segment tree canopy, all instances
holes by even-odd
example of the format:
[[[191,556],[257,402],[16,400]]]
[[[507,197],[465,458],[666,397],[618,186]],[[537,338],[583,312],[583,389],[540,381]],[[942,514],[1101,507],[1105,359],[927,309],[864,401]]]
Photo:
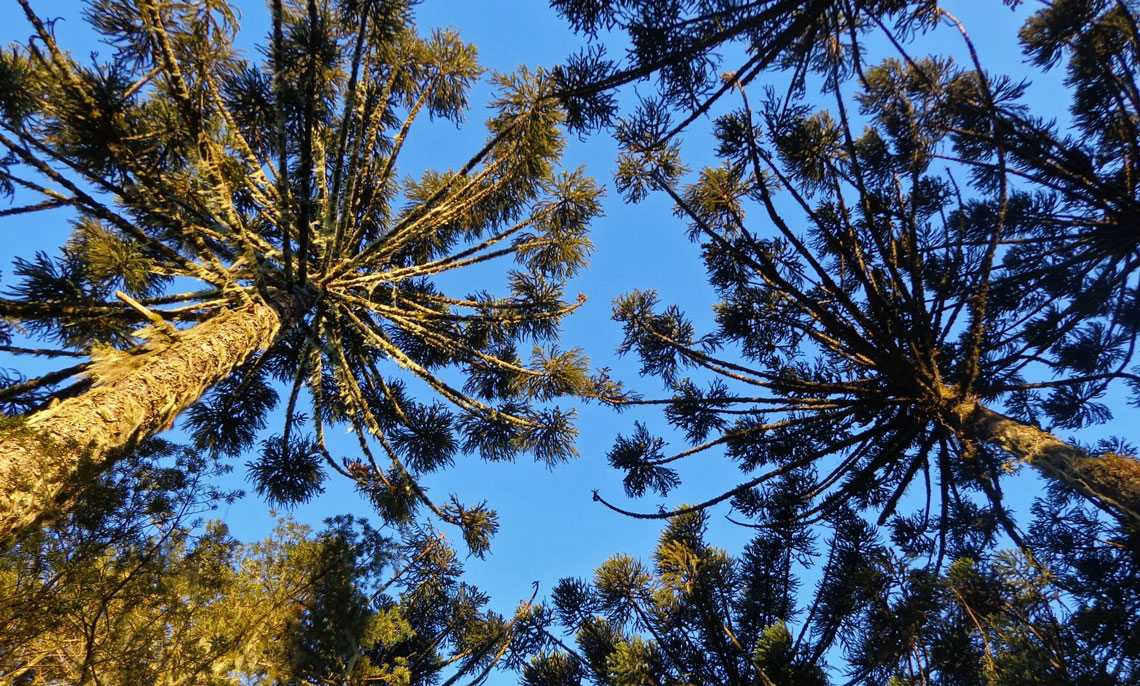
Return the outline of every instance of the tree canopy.
[[[1112,91],[1103,81],[1137,58],[1135,43],[1117,39],[1099,71],[1079,64],[1083,54],[1055,25],[1064,20],[1057,10],[1043,9],[1029,19],[1021,34],[1026,55],[1041,64],[1071,50],[1074,134],[1062,134],[1057,124],[1033,117],[1023,99],[1025,84],[946,57],[912,57],[891,33],[899,56],[874,65],[863,63],[858,22],[833,35],[845,47],[828,60],[812,62],[802,50],[786,58],[813,71],[795,74],[790,92],[749,89],[738,73],[725,76],[739,105],[715,119],[719,164],[685,184],[679,143],[660,135],[671,130],[671,110],[645,103],[618,127],[625,146],[615,179],[630,202],[656,191],[669,195],[698,243],[721,302],[715,305],[719,330],[701,336],[677,308],[659,307],[651,290],[628,294],[614,308],[626,331],[622,351],[638,353],[645,373],[660,376],[674,393],[665,412],[695,446],[670,458],[644,426],[617,440],[610,461],[628,471],[628,492],[667,491],[676,481],[668,462],[719,448],[757,477],[722,495],[750,514],[764,507],[755,487],[796,470],[809,470],[803,496],[819,500],[816,516],[852,501],[872,510],[883,524],[914,480],[938,481],[921,522],[946,521],[962,503],[961,489],[977,490],[1002,515],[999,478],[1005,464],[1029,464],[1078,491],[1133,529],[1140,520],[1140,468],[1126,446],[1109,443],[1090,451],[1064,442],[1041,428],[1076,429],[1109,418],[1108,408],[1096,401],[1113,381],[1136,383],[1130,368],[1136,337],[1136,242],[1106,236],[1137,200],[1126,149],[1137,137],[1090,135],[1105,128],[1105,117],[1133,120],[1126,94],[1135,72],[1113,76]],[[1128,32],[1126,3],[1090,7],[1092,33]],[[797,79],[816,78],[829,105],[809,101]],[[974,55],[969,34],[941,8],[932,15],[962,33],[967,55]],[[690,367],[714,374],[706,388],[683,376]],[[844,10],[836,6],[824,14],[837,23]],[[1102,191],[1081,195],[1073,184]]]
[[[468,91],[480,75],[475,48],[447,29],[418,36],[403,1],[272,3],[272,30],[258,65],[236,50],[237,16],[225,2],[104,1],[88,4],[84,15],[114,53],[86,64],[69,54],[30,2],[20,2],[34,35],[0,58],[0,144],[6,148],[0,179],[16,203],[3,214],[16,223],[47,212],[75,228],[59,255],[42,253],[18,260],[9,297],[0,303],[6,352],[56,355],[69,366],[29,380],[12,371],[0,398],[22,421],[5,429],[0,450],[12,457],[1,465],[3,531],[41,521],[74,484],[67,483],[80,463],[109,464],[125,448],[166,428],[183,412],[198,449],[233,456],[260,445],[251,468],[261,494],[281,504],[303,501],[317,492],[330,469],[354,481],[391,521],[407,521],[420,505],[462,528],[473,550],[482,551],[495,525],[486,507],[430,502],[416,476],[449,465],[460,451],[500,461],[525,451],[550,464],[574,456],[574,412],[546,402],[563,395],[602,396],[615,390],[604,377],[591,377],[584,353],[554,345],[560,319],[583,302],[563,298],[564,281],[584,266],[591,249],[585,224],[599,212],[599,188],[579,170],[559,171],[561,112],[550,95],[551,75],[541,70],[492,75],[498,94],[484,144],[468,156],[410,177],[396,165],[413,125],[424,118],[460,122],[468,107]],[[506,293],[442,277],[496,259],[515,262],[502,267]],[[323,438],[327,424],[348,424],[360,439],[360,455],[342,459],[329,453]],[[269,411],[283,409],[279,430],[263,437]],[[47,351],[20,342],[17,331],[56,345]],[[465,381],[457,386],[445,370],[461,371]]]

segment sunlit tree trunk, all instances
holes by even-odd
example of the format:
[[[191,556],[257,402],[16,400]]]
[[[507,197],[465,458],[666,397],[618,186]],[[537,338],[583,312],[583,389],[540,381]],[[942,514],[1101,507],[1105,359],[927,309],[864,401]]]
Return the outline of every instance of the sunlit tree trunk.
[[[1112,454],[1093,457],[1079,447],[1066,443],[1050,433],[1035,426],[1023,423],[994,411],[973,400],[968,400],[951,407],[952,420],[964,438],[998,447],[1041,472],[1044,477],[1063,483],[1117,517],[1126,525],[1140,530],[1140,462],[1133,458]]]
[[[244,308],[226,311],[164,340],[156,338],[137,352],[112,351],[95,357],[91,371],[95,384],[87,391],[18,420],[10,420],[0,433],[0,542],[14,532],[49,518],[53,509],[66,500],[72,487],[82,482],[85,467],[100,471],[115,460],[116,452],[169,428],[179,414],[254,354],[271,346],[281,328],[281,317],[275,308],[263,303],[253,303]]]

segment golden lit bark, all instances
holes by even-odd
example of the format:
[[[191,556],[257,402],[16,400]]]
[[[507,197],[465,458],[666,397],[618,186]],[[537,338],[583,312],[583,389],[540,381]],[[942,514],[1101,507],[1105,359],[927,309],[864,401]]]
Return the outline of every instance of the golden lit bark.
[[[12,533],[42,521],[68,497],[69,487],[84,479],[85,469],[100,471],[114,462],[116,451],[170,428],[176,416],[257,352],[268,348],[278,336],[282,320],[274,307],[256,302],[242,309],[225,311],[189,329],[178,332],[174,340],[155,340],[135,351],[111,351],[93,356],[93,386],[86,392],[19,419],[9,420],[0,432],[0,542]]]
[[[1140,463],[1134,458],[1112,454],[1094,457],[1082,449],[1064,442],[1052,434],[1037,427],[1020,422],[987,408],[972,399],[953,406],[951,410],[952,417],[963,438],[995,446],[1015,456],[1018,460],[1039,470],[1046,478],[1063,483],[1116,516],[1124,525],[1140,529]]]

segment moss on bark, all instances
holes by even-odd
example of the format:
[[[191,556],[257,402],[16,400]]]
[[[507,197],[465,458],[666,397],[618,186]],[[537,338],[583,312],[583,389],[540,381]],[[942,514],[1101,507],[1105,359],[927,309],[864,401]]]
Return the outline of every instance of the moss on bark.
[[[0,427],[0,540],[8,539],[12,533],[50,518],[52,510],[68,499],[69,485],[91,469],[102,470],[114,462],[117,453],[172,426],[175,417],[257,352],[268,348],[278,337],[282,319],[272,306],[255,302],[244,308],[226,311],[178,334],[176,340],[150,343],[132,351],[108,351],[94,356],[90,373],[96,382],[88,391]]]
[[[1041,428],[1020,422],[987,408],[973,399],[955,404],[950,410],[951,418],[963,438],[995,446],[1038,470],[1047,478],[1064,484],[1115,516],[1127,527],[1140,531],[1140,463],[1133,457],[1111,454],[1093,456],[1080,448],[1067,443]]]

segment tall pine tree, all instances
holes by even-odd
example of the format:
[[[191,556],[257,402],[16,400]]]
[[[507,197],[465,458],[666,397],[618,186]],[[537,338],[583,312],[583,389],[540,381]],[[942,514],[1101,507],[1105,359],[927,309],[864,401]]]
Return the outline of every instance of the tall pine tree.
[[[1024,98],[1025,84],[985,71],[967,31],[953,15],[934,3],[818,3],[780,16],[765,14],[781,3],[765,2],[715,11],[708,3],[676,3],[681,15],[652,12],[647,3],[560,3],[569,18],[583,30],[620,27],[630,32],[632,66],[661,64],[692,46],[707,57],[698,73],[663,70],[659,99],[646,99],[616,127],[624,147],[617,174],[618,188],[633,202],[652,192],[667,193],[698,243],[718,294],[718,331],[699,336],[678,308],[660,308],[652,291],[631,293],[614,307],[627,335],[621,350],[639,353],[645,373],[662,377],[673,394],[657,402],[695,446],[672,456],[641,426],[615,444],[610,461],[628,471],[627,491],[666,490],[677,482],[670,461],[722,449],[752,475],[745,482],[702,505],[731,499],[748,513],[760,509],[754,488],[796,469],[812,473],[802,495],[817,502],[811,516],[822,517],[847,504],[870,509],[885,523],[912,484],[928,485],[923,526],[949,523],[974,489],[1005,520],[999,476],[1022,463],[1077,491],[1133,530],[1140,524],[1140,462],[1108,445],[1090,450],[1053,434],[1104,421],[1111,412],[1097,400],[1113,384],[1136,383],[1132,356],[1137,335],[1137,239],[1127,230],[1138,207],[1136,64],[1139,57],[1134,3],[1089,1],[1044,8],[1029,18],[1020,34],[1027,61],[1048,68],[1067,57],[1073,100],[1069,130],[1034,115]],[[677,134],[715,101],[727,108],[729,96],[736,104],[713,124],[722,165],[702,170],[697,181],[685,184]],[[899,35],[936,25],[960,43],[965,61],[910,55]],[[737,38],[748,43],[748,63],[714,83],[716,46]],[[873,32],[898,55],[876,65],[865,62],[865,43]],[[767,66],[784,67],[788,90],[758,89],[754,80]],[[714,376],[706,388],[685,376],[692,367]],[[811,33],[785,34],[798,19],[811,20]],[[715,26],[736,26],[740,31],[716,34]],[[780,54],[755,63],[773,45]]]
[[[1130,2],[1055,2],[1031,15],[1019,35],[1027,62],[1044,70],[1066,63],[1072,115],[1061,126],[1035,114],[1020,82],[986,71],[963,25],[939,4],[922,2],[716,3],[568,2],[556,3],[583,32],[624,29],[631,40],[625,64],[609,63],[597,46],[561,72],[580,124],[604,124],[616,110],[606,88],[625,80],[656,75],[658,91],[620,119],[618,185],[629,201],[664,192],[697,241],[717,294],[717,329],[702,336],[679,308],[661,305],[653,291],[634,292],[615,303],[615,316],[626,328],[622,351],[638,353],[644,374],[662,378],[670,395],[638,402],[659,406],[691,445],[674,453],[642,423],[618,438],[608,457],[624,472],[627,495],[666,494],[681,480],[676,464],[726,455],[747,474],[742,484],[694,505],[632,516],[671,519],[650,567],[620,556],[601,566],[592,582],[565,580],[554,597],[555,614],[574,640],[555,636],[522,676],[527,684],[827,683],[825,665],[842,668],[842,683],[904,684],[1133,683],[1137,678],[1135,532],[1140,519],[1140,475],[1133,447],[1118,439],[1087,446],[1055,435],[1104,421],[1111,413],[1097,401],[1113,385],[1135,384],[1137,242],[1131,227],[1137,206],[1136,5]],[[706,508],[727,500],[758,534],[737,562],[704,542],[700,517]],[[721,162],[686,184],[679,135],[710,110]],[[1046,476],[1050,495],[1015,523],[1002,495],[1005,472],[1029,463]],[[939,26],[960,41],[962,60],[911,54],[907,37]],[[896,56],[873,65],[863,56],[874,41]],[[729,41],[745,49],[739,65],[719,61]],[[807,594],[798,584],[813,563],[822,577]],[[761,74],[775,74],[782,89],[757,87]],[[1004,531],[1020,550],[995,553]]]
[[[550,74],[526,70],[492,76],[498,92],[484,145],[449,169],[409,176],[396,165],[415,123],[423,118],[459,122],[468,108],[468,91],[480,76],[475,48],[446,29],[421,38],[412,28],[409,3],[398,0],[272,2],[272,30],[258,65],[235,50],[236,12],[222,1],[103,0],[89,4],[84,14],[113,51],[107,59],[84,64],[55,42],[51,22],[21,0],[34,35],[0,58],[0,144],[6,149],[0,180],[18,202],[4,213],[13,224],[74,213],[74,233],[57,257],[40,253],[17,260],[9,298],[0,301],[6,352],[33,353],[11,337],[19,330],[57,345],[48,353],[78,363],[30,380],[12,372],[0,398],[20,420],[5,424],[0,441],[0,536],[43,520],[67,495],[82,466],[105,467],[129,446],[167,428],[182,412],[199,448],[234,455],[255,445],[271,408],[283,405],[286,419],[277,433],[263,440],[253,471],[259,490],[277,501],[301,501],[318,491],[327,469],[354,480],[391,520],[406,521],[420,504],[463,529],[478,552],[495,526],[489,511],[429,501],[416,476],[449,464],[460,450],[498,461],[526,451],[551,464],[573,456],[573,411],[547,405],[553,397],[604,392],[604,382],[590,377],[582,353],[553,346],[560,319],[582,303],[563,300],[563,283],[583,266],[591,249],[585,224],[598,213],[599,188],[579,171],[559,172],[561,112],[552,100]],[[512,261],[505,295],[476,288],[445,293],[438,277],[495,259]],[[360,458],[340,461],[328,452],[323,436],[328,423],[347,423],[360,439]],[[435,396],[415,399],[404,384],[414,376]],[[457,369],[468,381],[457,388],[443,370]]]

